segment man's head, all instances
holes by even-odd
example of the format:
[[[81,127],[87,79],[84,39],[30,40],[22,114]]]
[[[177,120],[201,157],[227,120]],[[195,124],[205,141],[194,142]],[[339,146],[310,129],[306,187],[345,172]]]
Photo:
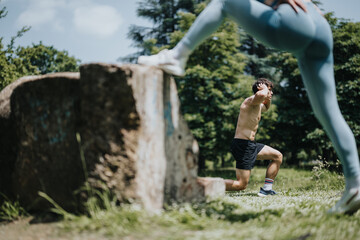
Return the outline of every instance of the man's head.
[[[263,78],[260,78],[253,84],[252,89],[254,94],[260,89],[258,88],[260,84],[265,84],[271,91],[273,88],[273,83],[267,79]]]

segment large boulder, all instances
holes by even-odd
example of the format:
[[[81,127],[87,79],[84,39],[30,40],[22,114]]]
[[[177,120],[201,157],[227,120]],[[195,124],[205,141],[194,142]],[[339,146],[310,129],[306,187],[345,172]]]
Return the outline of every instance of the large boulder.
[[[226,191],[223,179],[197,179],[198,146],[180,112],[180,104],[174,79],[157,68],[135,65],[120,65],[94,63],[80,66],[80,73],[62,73],[22,78],[10,85],[0,93],[0,130],[6,134],[0,140],[5,145],[0,148],[0,163],[9,173],[0,177],[0,191],[5,190],[18,197],[24,206],[34,209],[43,209],[48,206],[38,195],[38,191],[43,191],[64,208],[71,210],[76,208],[79,198],[74,195],[75,190],[82,196],[92,192],[80,191],[85,185],[93,189],[105,189],[116,195],[119,201],[139,201],[147,210],[161,209],[165,203],[202,200],[207,196],[221,196]]]
[[[79,73],[58,73],[41,76],[34,76],[21,78],[4,89],[0,95],[1,113],[1,120],[4,124],[1,131],[12,131],[2,136],[2,140],[5,144],[0,152],[8,152],[5,159],[1,158],[1,164],[7,163],[4,169],[7,173],[5,180],[6,188],[12,187],[12,195],[17,196],[23,205],[28,207],[35,206],[40,206],[46,202],[38,196],[38,191],[44,191],[56,201],[62,203],[67,209],[75,205],[73,196],[73,192],[85,178],[78,178],[82,173],[78,144],[75,135],[78,116],[79,90]],[[10,141],[6,142],[9,136]]]
[[[12,197],[11,184],[11,175],[13,171],[16,158],[16,154],[17,150],[16,145],[16,138],[15,129],[10,118],[10,112],[11,114],[10,105],[10,97],[12,93],[14,88],[24,80],[19,80],[9,85],[0,92],[0,193],[3,193],[5,196]],[[0,195],[0,200],[2,197]]]

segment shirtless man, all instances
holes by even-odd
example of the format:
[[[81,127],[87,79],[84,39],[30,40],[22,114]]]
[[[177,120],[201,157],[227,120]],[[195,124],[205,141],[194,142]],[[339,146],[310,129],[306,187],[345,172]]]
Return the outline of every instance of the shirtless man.
[[[273,86],[272,82],[264,78],[260,78],[254,83],[253,88],[254,95],[245,99],[240,108],[240,112],[238,118],[235,136],[231,145],[231,151],[236,161],[236,181],[229,179],[225,180],[227,191],[235,191],[244,190],[247,186],[249,181],[251,170],[255,164],[255,160],[271,160],[266,172],[265,182],[264,187],[260,188],[259,196],[275,195],[277,193],[271,189],[282,162],[282,155],[279,151],[268,146],[254,141],[261,117],[261,112],[265,112],[270,108],[271,100],[273,94],[272,90]]]

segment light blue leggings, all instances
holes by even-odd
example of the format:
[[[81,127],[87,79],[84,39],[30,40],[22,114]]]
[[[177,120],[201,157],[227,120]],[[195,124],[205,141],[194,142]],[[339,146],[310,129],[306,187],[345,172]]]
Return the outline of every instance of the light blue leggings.
[[[319,14],[311,2],[305,2],[308,12],[306,13],[298,8],[298,14],[287,4],[281,4],[276,11],[264,4],[254,0],[213,0],[197,18],[181,42],[192,51],[218,28],[225,16],[236,22],[251,35],[265,44],[275,48],[293,53],[296,57],[301,71],[302,79],[307,90],[312,107],[315,114],[329,136],[342,163],[345,177],[352,178],[360,176],[359,158],[355,140],[352,132],[342,116],[337,102],[334,75],[332,50],[333,46],[331,29],[324,17]]]

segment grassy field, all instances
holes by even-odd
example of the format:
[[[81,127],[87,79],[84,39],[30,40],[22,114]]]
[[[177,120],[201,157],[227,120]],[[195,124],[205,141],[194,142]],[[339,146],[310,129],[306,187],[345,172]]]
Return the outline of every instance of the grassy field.
[[[168,206],[163,212],[149,214],[136,205],[118,207],[109,199],[104,196],[105,209],[98,208],[96,204],[89,204],[90,216],[76,216],[64,213],[65,219],[55,224],[59,236],[66,236],[66,239],[145,239],[149,240],[212,239],[290,239],[294,240],[313,239],[347,239],[360,239],[360,212],[350,216],[330,216],[325,213],[340,197],[343,186],[343,177],[319,167],[311,171],[288,169],[281,169],[275,183],[274,188],[279,194],[275,196],[263,198],[256,196],[264,181],[265,168],[254,168],[248,189],[242,192],[229,192],[222,198],[203,203]],[[234,170],[205,171],[201,175],[234,178]]]

